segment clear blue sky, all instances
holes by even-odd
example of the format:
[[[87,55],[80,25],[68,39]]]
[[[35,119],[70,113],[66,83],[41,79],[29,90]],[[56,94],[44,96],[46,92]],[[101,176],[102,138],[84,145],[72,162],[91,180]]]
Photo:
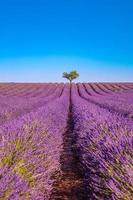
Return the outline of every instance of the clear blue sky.
[[[64,70],[68,71],[76,68],[80,73],[79,81],[133,81],[133,0],[0,0],[0,81],[39,81],[63,81],[61,74]]]

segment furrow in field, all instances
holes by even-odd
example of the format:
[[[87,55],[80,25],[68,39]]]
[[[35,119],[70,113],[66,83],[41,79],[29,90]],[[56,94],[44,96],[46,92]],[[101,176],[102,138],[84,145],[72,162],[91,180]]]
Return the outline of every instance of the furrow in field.
[[[133,139],[132,135],[133,133],[133,126],[132,121],[126,118],[115,113],[110,112],[106,109],[100,107],[95,104],[85,100],[85,99],[80,97],[77,86],[73,83],[72,101],[73,105],[74,121],[74,132],[77,136],[76,146],[79,152],[79,158],[81,166],[84,172],[84,175],[87,194],[87,199],[92,200],[110,200],[119,199],[128,200],[126,199],[132,200],[132,174],[133,172],[131,168],[133,161],[132,143]]]
[[[99,96],[100,95],[93,95],[95,99],[96,98],[100,98],[100,100],[106,99],[105,100],[105,102],[108,98],[109,101],[113,101],[115,102],[116,100],[116,104],[121,102],[122,104],[122,102],[126,104],[127,104],[127,99],[129,104],[130,102],[130,104],[133,103],[132,99],[133,93],[132,91],[123,91],[125,92],[121,91],[123,92],[111,92],[107,94]],[[83,84],[84,87],[88,95],[89,97],[90,95],[90,94],[89,90],[87,86],[87,84]]]
[[[113,92],[112,88],[111,88],[109,83],[102,83],[102,84],[105,88],[111,92]]]
[[[0,199],[8,199],[12,200],[17,199],[48,200],[50,196],[52,190],[52,186],[54,181],[53,176],[60,171],[60,158],[62,150],[63,134],[66,129],[68,109],[69,109],[69,88],[70,87],[66,86],[62,94],[59,98],[52,102],[46,107],[45,106],[39,109],[35,112],[31,112],[24,115],[7,123],[0,127],[0,189]]]
[[[129,89],[124,85],[123,85],[120,83],[116,83],[115,85],[119,87],[120,91],[130,91],[130,89]]]
[[[109,92],[108,93],[105,89],[104,91],[103,88],[99,86],[99,84],[98,83],[94,83],[92,84],[94,89],[96,90],[98,94],[103,95],[107,95]]]
[[[110,84],[115,92],[118,92],[116,91],[120,92],[124,92],[125,90],[128,91],[129,90],[130,92],[130,90],[125,88],[120,85],[122,84],[113,83],[111,84]]]
[[[89,95],[94,96],[100,95],[98,94],[94,91],[90,85],[91,84],[85,83],[83,84],[85,85]]]
[[[117,103],[114,101],[109,101],[109,99],[103,99],[101,96],[100,98],[94,97],[94,98],[89,96],[87,93],[87,92],[82,84],[78,84],[78,91],[80,96],[88,101],[101,107],[101,108],[105,108],[111,112],[119,113],[119,114],[124,116],[126,117],[130,116],[128,117],[132,118],[132,108],[130,104],[130,107],[128,103],[127,105],[122,103],[122,105],[120,102],[120,105],[118,101]]]
[[[107,91],[110,95],[113,91],[112,91],[107,87],[105,86],[108,84],[103,83],[99,83],[99,85],[102,89],[103,87],[103,90]]]
[[[96,94],[101,95],[100,93],[96,88],[94,84],[95,83],[89,83],[89,84],[92,89]]]
[[[1,105],[0,123],[1,126],[2,124],[15,118],[25,114],[29,112],[34,111],[43,106],[45,106],[53,101],[54,101],[60,97],[63,92],[64,88],[63,84],[62,86],[61,84],[54,93],[47,97],[39,99],[35,99],[35,100],[30,102],[29,100],[25,102],[24,100],[20,101],[20,106],[17,101],[17,105],[14,105],[15,102],[13,102],[13,105],[18,107],[12,107],[5,104],[5,110],[3,107],[4,104]],[[15,100],[18,101],[18,99]]]
[[[13,84],[10,85],[10,89],[6,94],[6,96],[23,96],[29,93],[30,94],[32,95],[33,92],[33,94],[39,91],[38,90],[38,89],[43,88],[43,89],[47,89],[48,87],[46,83],[42,84],[39,84],[39,86],[36,82],[35,84]],[[12,90],[12,85],[13,85],[13,89]]]
[[[17,95],[17,94],[22,92],[26,90],[28,88],[24,87],[26,86],[22,84],[22,85],[17,84],[13,84],[13,90],[11,86],[10,89],[6,94],[6,96],[10,96]],[[12,87],[12,84],[11,85]]]
[[[71,97],[71,90],[70,93],[70,102],[68,115],[67,126],[66,131],[63,136],[63,151],[62,151],[60,160],[61,166],[61,173],[55,179],[55,181],[53,187],[53,191],[50,199],[53,200],[87,200],[87,196],[84,182],[84,178],[82,170],[80,167],[78,151],[77,152],[76,144],[77,136],[73,133],[74,127],[73,110],[72,106]]]
[[[109,92],[109,91],[102,87],[103,86],[99,83],[95,83],[95,84],[102,93],[103,94],[108,94]]]
[[[126,84],[120,83],[121,84],[118,83],[119,86],[124,89],[128,91],[131,91],[132,89],[127,87]]]
[[[131,83],[126,83],[125,85],[128,87],[126,88],[133,89],[133,84]]]

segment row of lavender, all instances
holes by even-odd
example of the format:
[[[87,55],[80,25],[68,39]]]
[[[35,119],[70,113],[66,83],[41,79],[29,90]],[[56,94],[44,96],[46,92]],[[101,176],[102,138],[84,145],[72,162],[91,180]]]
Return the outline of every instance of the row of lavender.
[[[33,84],[24,83],[26,84],[22,83],[13,83],[15,84],[11,83],[13,84],[0,84],[0,96],[2,96],[2,95],[7,97],[11,97],[12,95],[12,97],[16,96],[30,98],[28,97],[33,97],[38,96],[42,94],[46,93],[51,89],[54,87],[54,89],[57,85],[58,84],[46,83],[39,84],[35,83]]]
[[[54,100],[60,96],[62,94],[64,86],[63,84],[58,84],[58,88],[54,83],[47,92],[45,91],[40,95],[33,97],[28,98],[24,97],[23,98],[19,96],[15,96],[11,97],[1,96],[0,99],[0,124],[2,124],[9,120],[10,120],[15,117],[19,116],[33,110],[37,109],[37,108],[45,105],[53,100]]]
[[[130,93],[131,94],[133,90],[133,89],[130,88],[124,88],[120,90],[116,90],[116,91],[110,89],[110,90],[106,88],[101,87],[104,85],[100,86],[102,85],[100,84],[93,84],[93,89],[94,89],[93,91],[91,87],[90,87],[91,84],[83,83],[85,84],[82,84],[87,92],[89,96],[102,97],[108,97],[108,101],[110,99],[121,101],[124,101],[124,104],[128,98]],[[104,86],[108,86],[108,87],[111,85],[107,84]],[[116,87],[114,83],[113,85],[115,87]],[[122,85],[120,85],[121,86],[122,88]],[[125,87],[125,84],[124,86]],[[128,94],[128,97],[127,96]]]
[[[84,176],[86,184],[86,188],[88,195],[87,199],[106,200],[116,200],[120,199],[125,200],[132,200],[133,194],[133,172],[132,168],[133,164],[133,121],[116,113],[111,113],[108,109],[99,107],[100,106],[86,100],[80,96],[77,86],[73,84],[72,89],[73,118],[75,123],[74,128],[74,132],[77,138],[76,148],[79,155],[81,165],[81,169],[83,169]],[[87,94],[83,87],[80,87],[80,92],[84,96]]]
[[[23,94],[18,92],[18,89],[11,94],[7,87],[7,93],[5,96],[1,95],[1,99],[0,106],[1,116],[4,116],[7,111],[7,116],[0,127],[0,156],[0,199],[35,199],[40,200],[49,198],[52,188],[52,175],[60,170],[60,161],[59,161],[63,146],[62,135],[65,131],[67,121],[69,106],[69,102],[70,86],[62,84],[52,84],[49,89],[43,90],[46,92],[37,91],[31,87],[31,91],[25,90]],[[87,91],[88,84],[78,84],[78,86],[72,84],[72,100],[74,128],[74,132],[77,136],[76,148],[80,157],[81,167],[85,176],[85,180],[87,187],[88,195],[88,199],[119,199],[128,200],[132,199],[133,172],[131,168],[133,164],[132,157],[133,142],[132,139],[133,127],[131,118],[125,118],[124,115],[127,111],[128,105],[132,106],[133,93],[131,87],[115,93],[110,90],[106,91],[96,88],[96,83],[92,85],[95,89]],[[121,109],[119,101],[125,106],[124,111]],[[34,95],[35,90],[39,95]],[[16,98],[12,95],[16,93]],[[115,106],[115,112],[112,111]],[[6,112],[2,112],[5,108]],[[90,96],[90,91],[93,92]],[[129,109],[130,113],[133,110]],[[124,87],[129,87],[129,85]]]
[[[43,106],[35,112],[30,112],[11,121],[4,124],[0,127],[0,193],[0,199],[21,200],[31,199],[40,200],[48,200],[52,189],[52,185],[53,181],[52,176],[60,171],[60,156],[62,149],[62,135],[65,131],[67,121],[69,106],[69,98],[70,90],[69,85],[66,85],[62,95],[54,101],[50,103],[46,106]]]
[[[40,83],[36,84],[30,83],[29,84],[25,83],[21,84],[19,83],[8,83],[6,84],[0,84],[0,96],[2,95],[10,97],[11,96],[31,97],[38,96],[45,93],[51,88],[57,86],[59,85],[56,82],[55,84],[49,83]],[[133,84],[129,83],[128,84],[124,83],[111,83],[90,83],[85,85],[88,85],[89,91],[90,94],[95,96],[97,94],[102,94],[115,92],[116,93],[122,91],[127,91],[133,89]]]
[[[104,108],[108,108],[108,110],[118,112],[121,114],[129,116],[129,118],[132,117],[133,105],[133,90],[129,91],[125,91],[117,93],[111,92],[113,93],[101,95],[97,94],[93,95],[90,95],[90,87],[89,89],[88,84],[78,84],[78,88],[80,96],[86,99],[91,102],[96,104]]]

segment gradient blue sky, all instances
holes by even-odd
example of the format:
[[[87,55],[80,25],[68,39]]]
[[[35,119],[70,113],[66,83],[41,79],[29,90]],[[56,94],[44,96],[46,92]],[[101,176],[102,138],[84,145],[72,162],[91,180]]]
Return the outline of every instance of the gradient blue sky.
[[[63,81],[61,75],[63,71],[69,71],[75,69],[80,72],[80,77],[77,81],[133,81],[133,0],[73,0],[18,0],[0,0],[0,81],[33,82],[48,82]]]

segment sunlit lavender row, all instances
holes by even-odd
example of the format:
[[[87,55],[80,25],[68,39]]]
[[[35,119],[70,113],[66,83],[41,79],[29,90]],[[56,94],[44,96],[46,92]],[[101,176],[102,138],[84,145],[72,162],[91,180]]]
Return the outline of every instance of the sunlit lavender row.
[[[133,196],[133,145],[133,123],[132,119],[127,118],[123,116],[119,113],[113,112],[107,108],[101,108],[100,104],[101,102],[99,96],[99,103],[98,105],[91,103],[85,98],[80,97],[81,93],[83,97],[87,96],[83,87],[80,88],[80,93],[78,93],[78,89],[76,85],[73,85],[72,90],[73,116],[75,121],[75,125],[74,132],[77,138],[77,142],[76,146],[78,151],[81,163],[81,168],[83,169],[88,193],[88,199],[116,199],[131,200]]]
[[[45,106],[45,99],[44,101],[44,105],[40,107],[36,110],[32,112],[32,111],[3,124],[0,128],[0,146],[1,144],[0,155],[0,199],[41,199],[48,199],[51,189],[53,181],[52,176],[54,173],[58,173],[60,169],[60,155],[62,148],[62,135],[65,131],[68,112],[69,102],[69,86],[66,86],[63,91],[61,97],[59,92],[58,99],[53,93],[54,101],[52,101],[50,96],[49,101]],[[58,88],[60,92],[60,85]]]
[[[80,83],[76,84],[50,83],[40,83],[36,84],[30,83],[1,83],[0,86],[0,200],[51,200],[51,195],[53,200],[53,193],[57,192],[54,190],[69,192],[76,188],[78,182],[83,182],[86,196],[84,199],[91,200],[132,200],[133,192],[133,83]],[[64,180],[64,168],[67,170],[67,166],[64,166],[62,159],[63,155],[67,156],[63,160],[67,160],[67,164],[76,162],[82,174],[82,180],[76,180],[75,184],[73,181],[65,179],[65,182],[58,183],[59,180]],[[72,137],[72,145],[66,144],[66,137],[69,141]],[[73,173],[73,166],[69,165],[69,174]],[[69,200],[64,196],[62,200]]]

